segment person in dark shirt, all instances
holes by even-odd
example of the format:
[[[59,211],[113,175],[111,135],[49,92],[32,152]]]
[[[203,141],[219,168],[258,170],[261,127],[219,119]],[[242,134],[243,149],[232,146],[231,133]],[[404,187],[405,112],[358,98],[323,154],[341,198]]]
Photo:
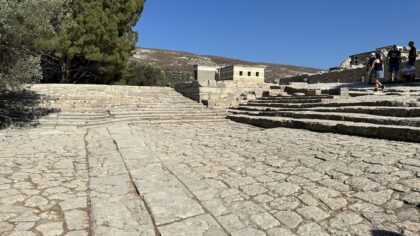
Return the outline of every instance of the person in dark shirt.
[[[395,81],[395,77],[398,76],[398,73],[400,69],[401,57],[401,53],[398,49],[396,45],[393,45],[392,49],[389,51],[387,56],[388,62],[389,71],[391,75],[391,82],[393,82]]]
[[[384,64],[381,58],[382,58],[380,53],[376,53],[375,55],[376,59],[375,59],[373,64],[369,72],[369,76],[374,69],[375,73],[375,91],[379,91],[378,90],[380,86],[382,89],[383,92],[385,88],[385,86],[379,81],[384,78]]]
[[[414,41],[410,41],[408,47],[409,45],[410,51],[409,50],[408,64],[411,66],[415,66],[415,64],[417,56],[417,50],[414,45],[415,44]]]

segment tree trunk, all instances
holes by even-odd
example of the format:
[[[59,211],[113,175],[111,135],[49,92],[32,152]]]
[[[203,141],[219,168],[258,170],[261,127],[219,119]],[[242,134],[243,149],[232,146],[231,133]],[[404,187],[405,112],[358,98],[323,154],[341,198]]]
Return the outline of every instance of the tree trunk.
[[[70,73],[69,63],[64,60],[63,59],[61,66],[61,83],[64,83],[69,81]]]

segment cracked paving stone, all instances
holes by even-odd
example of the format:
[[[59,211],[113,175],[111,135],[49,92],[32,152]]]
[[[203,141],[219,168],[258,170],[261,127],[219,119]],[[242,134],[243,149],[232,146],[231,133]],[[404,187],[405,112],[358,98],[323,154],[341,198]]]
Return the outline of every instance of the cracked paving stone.
[[[220,200],[216,199],[214,200],[203,202],[203,204],[209,211],[210,212],[215,216],[225,215],[225,214],[229,213],[229,212]]]
[[[297,185],[292,183],[284,182],[282,183],[278,183],[269,188],[273,191],[281,196],[284,196],[291,195],[299,191],[300,187]]]
[[[359,215],[353,212],[351,212],[347,211],[349,212],[344,212],[340,213],[336,216],[330,220],[330,223],[331,227],[336,228],[344,228],[353,225],[361,223],[363,220],[363,218]]]
[[[52,223],[42,224],[36,227],[36,230],[42,233],[43,235],[44,236],[52,236],[61,235],[63,232],[63,222],[55,222],[57,223]]]
[[[252,228],[246,228],[232,233],[231,236],[266,236],[266,234],[262,231]]]
[[[274,229],[270,229],[267,231],[267,235],[270,236],[294,236],[296,235],[289,230],[290,229],[282,228],[272,228]]]
[[[68,211],[64,212],[66,224],[67,224],[67,228],[70,230],[75,230],[86,229],[88,226],[88,216],[86,212],[85,211],[77,210],[70,210],[72,211]]]
[[[253,222],[261,228],[265,230],[275,227],[280,225],[278,220],[276,219],[268,213],[262,213],[260,214],[252,215],[250,218],[252,222]]]
[[[210,236],[229,236],[220,226],[210,215],[206,214],[206,215],[197,216],[192,218],[187,219],[182,221],[159,227],[158,226],[159,231],[162,236],[193,236],[197,235]]]
[[[307,223],[309,224],[305,224],[299,227],[297,233],[302,236],[329,236],[329,234],[325,233],[319,225],[315,223]]]
[[[48,200],[45,198],[41,196],[33,196],[25,201],[25,206],[30,207],[34,207],[32,208],[43,206],[48,204]]]
[[[62,210],[64,211],[76,209],[80,209],[87,208],[87,199],[83,197],[78,198],[72,199],[71,199],[64,201],[59,204],[60,205]]]
[[[360,192],[354,195],[357,197],[370,203],[377,205],[381,205],[387,202],[390,198],[393,192],[392,190],[382,190],[384,191],[375,192],[371,191],[365,192]]]
[[[302,217],[298,214],[292,211],[282,211],[277,213],[276,212],[275,216],[281,223],[288,227],[292,229],[295,228],[303,221]]]
[[[358,191],[369,191],[374,189],[378,187],[379,185],[379,184],[366,178],[360,177],[354,177],[347,180],[346,181],[347,185],[348,184],[354,189]]]
[[[303,207],[298,209],[297,212],[309,220],[320,221],[329,217],[330,215],[317,207],[313,206],[309,206],[307,207]]]
[[[230,233],[245,228],[246,226],[239,218],[237,215],[233,214],[229,214],[227,215],[218,217],[218,220],[225,229]]]
[[[251,184],[253,185],[248,185],[240,186],[240,189],[246,194],[250,196],[254,196],[268,192],[267,191],[267,189],[266,189],[260,185],[256,184]]]
[[[205,213],[204,212],[200,205],[186,195],[180,190],[174,188],[147,194],[144,196],[146,201],[150,207],[156,222],[159,225],[172,222],[178,220],[198,215]]]

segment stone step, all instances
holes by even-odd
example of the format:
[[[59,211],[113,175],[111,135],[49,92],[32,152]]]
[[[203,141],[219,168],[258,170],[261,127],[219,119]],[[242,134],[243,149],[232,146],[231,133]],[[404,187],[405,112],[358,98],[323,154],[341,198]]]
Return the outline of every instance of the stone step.
[[[245,106],[241,106],[234,109],[238,110],[249,111],[307,111],[328,112],[351,113],[367,114],[381,116],[404,117],[420,117],[420,108],[416,107],[365,107],[359,106],[351,107],[353,106],[345,107],[324,107],[302,108],[281,108],[267,107]]]
[[[334,96],[330,95],[326,95],[310,96],[295,96],[289,95],[291,96],[272,96],[259,98],[259,100],[274,100],[291,99],[298,100],[315,99],[334,99]]]
[[[40,122],[59,121],[71,122],[73,121],[77,122],[82,121],[95,121],[93,122],[100,121],[107,121],[111,119],[127,119],[131,120],[140,119],[174,119],[193,118],[197,118],[204,117],[208,118],[215,117],[226,117],[227,114],[209,112],[207,113],[158,113],[136,114],[126,114],[107,116],[70,116],[50,115],[39,119]]]
[[[149,122],[158,123],[177,123],[200,122],[213,122],[226,121],[226,116],[208,116],[204,117],[174,117],[169,119],[166,117],[144,117],[136,119],[131,118],[129,119],[125,118],[101,120],[95,121],[76,121],[78,120],[70,121],[53,120],[39,121],[33,122],[32,126],[33,125],[44,127],[54,127],[69,126],[84,127],[89,126],[104,125],[118,123],[151,123]]]
[[[112,98],[114,99],[104,100],[79,100],[81,101],[73,100],[51,100],[37,101],[37,103],[42,104],[153,104],[160,103],[171,104],[169,103],[178,104],[184,104],[191,103],[191,101],[185,100],[178,100],[174,99],[162,100],[155,99],[151,100],[137,100],[133,99],[129,100],[121,100],[117,98]]]
[[[269,103],[256,103],[252,101],[249,102],[245,104],[240,104],[240,106],[250,106],[269,107],[292,108],[303,108],[326,107],[339,107],[352,106],[375,107],[408,107],[409,105],[408,103],[406,104],[400,102],[386,101],[377,101],[349,102],[343,102],[345,101],[338,102],[334,102],[312,103],[279,103],[275,102]]]
[[[153,115],[170,116],[189,115],[222,115],[227,114],[227,112],[223,112],[203,111],[193,111],[189,112],[181,111],[163,111],[155,112],[149,111],[151,112],[125,112],[115,113],[111,112],[110,114],[114,117],[123,116],[129,117],[134,116],[142,116]]]
[[[334,133],[357,136],[373,138],[393,140],[397,141],[420,142],[420,128],[416,127],[389,126],[364,123],[359,123],[344,121],[318,120],[316,119],[300,119],[281,117],[254,116],[244,115],[229,115],[228,119],[238,122],[265,128],[276,128],[280,127],[300,129],[304,129],[317,132],[327,132]]]
[[[296,99],[291,98],[287,99],[260,99],[249,101],[248,103],[268,104],[272,104],[273,103],[277,104],[292,103],[319,103],[324,101],[326,99],[319,99],[321,98],[313,99]]]
[[[148,108],[162,108],[167,107],[171,108],[171,107],[180,109],[181,108],[202,108],[203,106],[198,104],[190,103],[181,103],[183,104],[170,103],[164,104],[166,103],[158,103],[156,104],[98,104],[94,105],[90,104],[40,104],[39,107],[50,108],[59,108],[63,109],[70,108],[89,108],[96,109],[94,108],[109,109],[123,109]]]
[[[253,111],[239,111],[231,110],[232,114],[240,114],[256,116],[267,116],[286,117],[300,119],[312,119],[327,120],[344,121],[348,121],[358,123],[366,123],[384,125],[401,126],[405,126],[420,127],[420,118],[393,117],[388,116],[388,117],[372,115],[364,114],[345,113],[331,112],[328,113],[312,111]]]

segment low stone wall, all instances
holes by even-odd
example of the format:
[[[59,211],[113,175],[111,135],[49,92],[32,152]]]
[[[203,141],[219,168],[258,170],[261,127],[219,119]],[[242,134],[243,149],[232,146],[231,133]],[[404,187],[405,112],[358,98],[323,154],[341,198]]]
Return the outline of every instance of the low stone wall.
[[[271,84],[262,83],[230,81],[220,81],[210,80],[208,81],[196,81],[178,84],[174,87],[176,91],[193,100],[204,104],[212,108],[227,108],[239,105],[240,101],[248,99],[252,99],[258,97],[262,97],[264,92],[269,92]]]
[[[313,75],[307,76],[309,75],[298,76],[280,79],[280,84],[286,85],[292,82],[303,82],[305,81],[310,84],[319,83],[338,83],[336,82],[345,83],[362,82],[362,77],[366,75],[366,68],[356,68],[358,69],[353,69],[341,71],[332,72],[321,74]],[[416,63],[416,67],[417,71],[416,74],[418,78],[420,75],[420,59]],[[390,74],[388,73],[386,67],[386,72],[385,74],[386,78],[390,78]]]

